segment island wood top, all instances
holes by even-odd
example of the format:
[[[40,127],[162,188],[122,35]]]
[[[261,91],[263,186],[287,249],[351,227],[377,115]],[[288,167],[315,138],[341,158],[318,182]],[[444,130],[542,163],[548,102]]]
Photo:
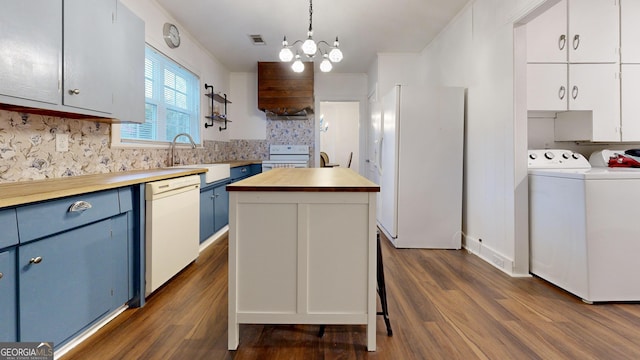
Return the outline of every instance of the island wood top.
[[[380,187],[352,170],[347,168],[277,168],[248,178],[226,186],[227,191],[266,191],[307,192],[380,192]]]
[[[58,198],[137,184],[203,173],[207,171],[206,169],[176,168],[160,168],[158,169],[140,170],[99,174],[86,175],[40,180],[12,182],[0,184],[0,208],[5,207]]]

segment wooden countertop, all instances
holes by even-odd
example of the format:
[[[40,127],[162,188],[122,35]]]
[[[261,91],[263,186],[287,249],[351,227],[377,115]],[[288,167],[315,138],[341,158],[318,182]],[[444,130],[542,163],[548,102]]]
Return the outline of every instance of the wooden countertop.
[[[291,192],[295,191],[300,192],[380,192],[380,187],[352,170],[347,168],[278,168],[245,179],[227,186],[227,191],[286,191]]]
[[[77,176],[42,180],[24,181],[0,184],[0,208],[5,207],[58,198],[131,185],[190,175],[195,175],[206,172],[206,169],[175,168],[158,168],[160,169],[140,170]]]

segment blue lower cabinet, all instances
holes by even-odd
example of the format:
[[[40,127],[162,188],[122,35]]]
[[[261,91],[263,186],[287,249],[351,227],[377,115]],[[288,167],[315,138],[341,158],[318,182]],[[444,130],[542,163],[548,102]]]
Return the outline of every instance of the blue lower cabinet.
[[[129,258],[129,253],[133,239],[131,232],[132,230],[128,223],[129,214],[125,213],[111,219],[112,230],[110,244],[110,270],[113,275],[112,282],[112,288],[110,309],[116,309],[123,305],[134,296],[130,286],[130,276],[133,272],[133,268],[130,263]]]
[[[227,183],[222,185],[218,186],[213,189],[214,203],[214,233],[218,231],[228,224],[229,218],[229,195],[226,189]]]
[[[108,255],[114,253],[112,241],[112,219],[108,219],[29,243],[19,248],[18,265],[20,280],[19,290],[20,302],[20,341],[27,342],[53,341],[56,347],[67,340],[86,326],[111,310],[114,278],[112,268],[113,259]]]
[[[202,243],[215,233],[214,226],[214,188],[209,188],[201,191],[200,196],[200,243]]]
[[[17,341],[17,310],[16,267],[16,251],[13,247],[12,249],[0,251],[0,320],[0,342],[13,342]]]

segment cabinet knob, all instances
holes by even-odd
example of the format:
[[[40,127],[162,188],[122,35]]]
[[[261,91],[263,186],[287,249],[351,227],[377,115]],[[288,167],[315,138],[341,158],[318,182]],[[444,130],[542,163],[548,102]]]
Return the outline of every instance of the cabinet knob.
[[[245,173],[243,172],[247,172],[247,168],[243,168],[242,167],[241,172]]]
[[[43,261],[42,257],[38,256],[39,257],[31,258],[29,262],[31,264],[37,264],[41,263],[42,259]]]
[[[562,85],[559,89],[558,95],[561,100],[563,100],[566,94],[566,88],[563,86]]]
[[[78,89],[71,89],[68,91],[70,95],[76,95],[80,94],[80,90]]]
[[[573,47],[574,51],[575,49],[576,51],[579,46],[580,42],[580,35],[578,34],[576,34],[573,39]]]
[[[566,42],[566,36],[567,35],[563,34],[561,35],[560,36],[558,42],[559,49],[562,50],[565,48]]]
[[[579,93],[578,87],[574,85],[572,89],[572,98],[575,99],[578,97],[578,93]]]
[[[0,279],[4,278],[2,277],[4,276],[2,272],[0,272]]]

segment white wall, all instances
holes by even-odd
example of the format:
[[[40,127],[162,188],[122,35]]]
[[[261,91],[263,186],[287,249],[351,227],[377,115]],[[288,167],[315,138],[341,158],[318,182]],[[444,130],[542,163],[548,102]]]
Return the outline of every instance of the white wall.
[[[468,89],[467,98],[465,141],[465,168],[463,230],[466,234],[465,245],[484,259],[506,272],[515,275],[525,275],[528,271],[528,237],[516,228],[516,193],[522,183],[526,183],[526,157],[519,158],[524,149],[526,155],[526,118],[524,124],[517,124],[514,120],[515,83],[514,68],[514,23],[542,4],[545,0],[475,0],[462,10],[448,26],[421,54],[419,62],[419,73],[424,82],[432,85],[463,86]],[[524,161],[524,174],[521,165]]]
[[[239,73],[235,72],[230,75],[231,89],[233,96],[233,104],[230,105],[229,119],[235,120],[230,126],[229,134],[231,139],[241,139],[262,140],[266,140],[266,114],[258,109],[257,100],[257,73]]]
[[[349,160],[350,153],[353,153],[351,169],[359,173],[359,160],[360,156],[359,151],[361,138],[359,134],[360,124],[359,102],[332,102],[322,101],[317,115],[319,119],[324,116],[324,122],[328,127],[326,131],[320,133],[320,150],[327,154],[331,163],[336,163],[343,167],[347,167]]]
[[[218,131],[218,125],[207,129],[204,128],[204,117],[210,108],[209,98],[205,96],[204,84],[214,85],[214,92],[230,93],[230,75],[228,70],[210,53],[203,48],[182,26],[179,22],[174,19],[160,6],[154,0],[121,0],[123,4],[132,11],[145,22],[145,38],[146,42],[161,52],[197,75],[200,79],[202,91],[201,100],[201,112],[202,116],[201,125],[201,138],[205,140],[213,140],[226,141],[230,138],[228,131]],[[172,49],[167,46],[163,38],[162,29],[165,22],[171,22],[178,26],[181,36],[181,44],[178,48]]]

